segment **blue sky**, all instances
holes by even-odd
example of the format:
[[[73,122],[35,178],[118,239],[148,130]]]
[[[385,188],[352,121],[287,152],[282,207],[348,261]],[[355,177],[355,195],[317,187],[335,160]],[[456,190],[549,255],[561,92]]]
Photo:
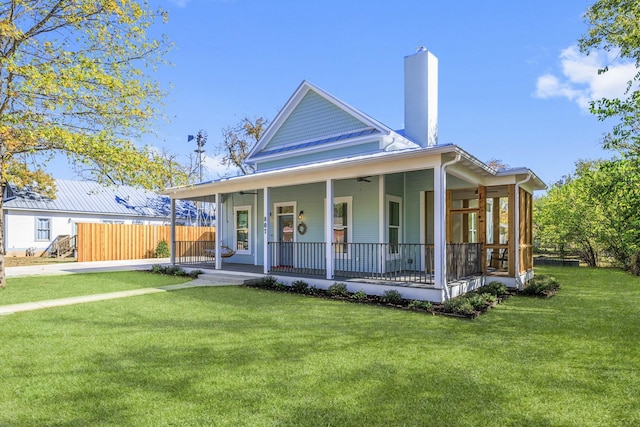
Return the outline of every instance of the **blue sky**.
[[[598,78],[596,69],[612,59],[600,53],[585,57],[576,51],[576,40],[587,30],[583,15],[592,1],[578,0],[567,1],[549,0],[527,1],[499,0],[475,1],[369,1],[327,0],[321,1],[208,0],[163,0],[158,3],[169,12],[169,23],[158,28],[177,44],[168,59],[175,65],[161,69],[156,77],[170,90],[165,111],[171,122],[157,126],[157,137],[150,137],[143,142],[183,155],[183,162],[196,147],[186,137],[204,128],[209,135],[205,153],[213,157],[223,127],[237,123],[244,115],[274,117],[301,81],[305,79],[392,128],[403,129],[403,58],[424,45],[439,58],[439,142],[456,144],[482,160],[500,159],[512,167],[528,166],[550,185],[573,170],[576,159],[611,157],[614,153],[600,149],[600,137],[614,123],[597,121],[585,108],[592,97],[619,92],[633,66],[612,67],[612,72]],[[218,178],[217,160],[209,158],[207,178]]]

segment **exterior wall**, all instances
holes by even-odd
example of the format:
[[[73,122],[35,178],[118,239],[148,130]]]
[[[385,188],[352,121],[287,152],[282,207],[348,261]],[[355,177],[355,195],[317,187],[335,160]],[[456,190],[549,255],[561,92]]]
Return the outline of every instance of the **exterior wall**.
[[[76,235],[76,223],[100,223],[106,221],[123,222],[129,225],[139,220],[148,225],[166,225],[166,220],[144,217],[126,217],[114,215],[99,216],[95,215],[80,215],[69,213],[39,212],[29,211],[5,210],[5,247],[8,256],[25,256],[25,251],[29,248],[36,248],[36,255],[47,249],[53,240],[60,235]],[[36,218],[50,218],[50,239],[46,241],[36,241]]]
[[[421,243],[421,235],[420,230],[424,231],[424,225],[420,222],[424,217],[424,213],[421,214],[422,205],[421,204],[421,193],[425,191],[433,191],[433,170],[424,170],[406,173],[405,182],[405,195],[404,199],[405,211],[405,224],[404,231],[406,243]],[[431,212],[425,213],[432,219],[426,223],[430,225],[426,235],[433,236],[433,206],[431,205]],[[434,242],[425,242],[429,244]]]
[[[307,140],[324,138],[328,135],[340,134],[367,127],[365,124],[313,91],[308,91],[304,96],[295,109],[281,126],[264,149],[269,150],[280,146]]]

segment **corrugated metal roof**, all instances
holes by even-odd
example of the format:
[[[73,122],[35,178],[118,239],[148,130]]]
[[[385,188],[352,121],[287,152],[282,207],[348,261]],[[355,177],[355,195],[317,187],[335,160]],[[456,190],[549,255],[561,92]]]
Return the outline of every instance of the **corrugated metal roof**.
[[[295,145],[285,146],[278,147],[270,150],[265,150],[257,153],[253,158],[279,153],[326,144],[358,137],[376,134],[377,133],[381,133],[376,129],[371,128],[357,131],[312,141],[309,141]]]
[[[56,180],[57,191],[55,199],[46,198],[31,189],[13,189],[16,197],[4,203],[5,209],[86,213],[152,217],[164,218],[170,215],[170,198],[147,190],[128,186],[103,186],[93,181]],[[194,204],[186,201],[177,201],[176,208],[176,214],[178,218],[196,217],[196,208]]]

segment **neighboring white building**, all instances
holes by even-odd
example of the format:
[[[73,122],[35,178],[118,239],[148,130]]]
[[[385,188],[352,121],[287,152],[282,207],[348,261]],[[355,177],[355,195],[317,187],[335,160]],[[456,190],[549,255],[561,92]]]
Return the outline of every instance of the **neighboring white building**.
[[[76,234],[76,223],[144,224],[149,225],[168,225],[170,221],[170,199],[147,190],[126,186],[110,186],[106,187],[91,181],[56,180],[57,191],[55,199],[49,199],[29,189],[20,189],[10,186],[6,192],[4,206],[4,229],[5,248],[8,256],[24,256],[29,249],[35,249],[35,256],[45,251],[58,236],[72,236]],[[178,221],[182,226],[194,223],[197,215],[195,204],[188,202],[178,204]]]

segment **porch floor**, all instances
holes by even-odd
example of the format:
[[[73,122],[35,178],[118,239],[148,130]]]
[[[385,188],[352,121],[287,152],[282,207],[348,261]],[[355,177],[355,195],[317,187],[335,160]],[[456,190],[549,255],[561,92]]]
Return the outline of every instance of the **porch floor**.
[[[421,289],[436,289],[435,284],[432,279],[426,279],[422,277],[420,282],[411,281],[411,277],[403,278],[396,275],[386,281],[384,277],[369,278],[363,277],[352,277],[342,276],[337,272],[333,280],[352,283],[364,283],[372,285],[401,287]],[[262,266],[236,263],[223,262],[222,269],[217,271],[224,271],[264,275]],[[295,278],[320,279],[325,279],[321,276],[300,273],[272,272],[273,275]],[[183,265],[186,267],[194,269],[215,270],[215,262],[200,262],[202,263]],[[478,276],[472,276],[447,283],[450,287],[465,283],[476,278]]]

